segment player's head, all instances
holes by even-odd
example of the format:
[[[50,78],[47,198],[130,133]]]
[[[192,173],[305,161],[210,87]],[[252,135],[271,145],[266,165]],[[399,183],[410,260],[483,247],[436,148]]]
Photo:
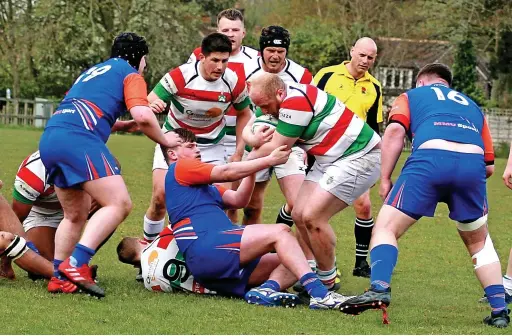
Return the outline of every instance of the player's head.
[[[419,72],[416,78],[416,87],[434,84],[435,83],[442,83],[448,86],[451,86],[453,77],[450,69],[447,65],[440,63],[432,63],[424,66]]]
[[[178,135],[182,141],[182,143],[174,148],[164,147],[161,146],[162,152],[167,163],[169,165],[179,159],[185,158],[201,160],[200,150],[197,146],[197,139],[194,133],[189,130],[182,128],[178,128],[165,133],[164,137],[168,134],[172,132]]]
[[[201,45],[201,53],[198,55],[201,62],[203,71],[202,75],[204,76],[207,81],[214,81],[218,79],[222,76],[226,69],[230,54],[232,50],[232,44],[230,40],[226,35],[219,33],[212,33],[204,38]]]
[[[142,74],[146,66],[146,60],[144,56],[148,54],[149,50],[145,38],[134,33],[127,32],[119,34],[114,40],[111,50],[111,58],[121,58],[125,60],[141,74]]]
[[[270,73],[264,73],[251,80],[248,84],[250,99],[256,106],[260,107],[264,114],[270,114],[277,117],[279,114],[279,106],[286,96],[286,85],[278,75]]]
[[[284,68],[288,50],[290,43],[290,35],[287,29],[280,26],[270,26],[262,29],[259,42],[261,55],[267,72],[276,73],[280,72]]]
[[[120,262],[132,265],[136,267],[140,267],[140,263],[141,255],[143,247],[139,238],[129,237],[125,237],[120,242],[117,247],[117,255]]]
[[[356,41],[350,52],[351,59],[350,63],[352,68],[356,73],[358,78],[362,77],[373,65],[376,59],[377,55],[377,46],[373,39],[367,37],[363,37]]]
[[[242,13],[238,10],[234,8],[230,8],[222,11],[218,14],[217,19],[217,32],[223,34],[227,36],[231,42],[232,46],[232,52],[239,50],[242,44],[243,39],[246,33],[244,25],[244,17]]]

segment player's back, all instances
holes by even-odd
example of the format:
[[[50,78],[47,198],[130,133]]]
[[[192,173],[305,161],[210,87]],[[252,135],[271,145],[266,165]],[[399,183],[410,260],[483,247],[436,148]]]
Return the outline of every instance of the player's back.
[[[203,232],[216,224],[221,220],[227,218],[223,208],[222,196],[218,189],[214,186],[205,181],[209,179],[213,165],[205,164],[195,159],[180,159],[175,163],[170,165],[165,180],[165,185],[166,205],[172,229],[175,231],[175,236],[182,251],[185,252],[189,244],[193,242],[192,238],[192,234]],[[182,237],[183,233],[189,235],[188,237]],[[182,233],[183,230],[187,231]],[[200,180],[204,182],[198,182]]]
[[[407,92],[406,95],[408,102],[410,114],[410,135],[413,139],[413,149],[416,149],[426,141],[433,139],[440,139],[459,143],[472,144],[484,148],[482,133],[485,121],[485,117],[479,107],[469,97],[446,86],[441,84],[434,84],[434,85],[418,87]]]
[[[86,130],[98,135],[106,142],[110,134],[110,130],[117,119],[126,111],[125,96],[125,83],[131,74],[138,75],[137,71],[124,60],[119,58],[112,58],[104,62],[96,65],[86,71],[79,76],[59,106],[57,110],[49,121],[46,127],[61,127]]]

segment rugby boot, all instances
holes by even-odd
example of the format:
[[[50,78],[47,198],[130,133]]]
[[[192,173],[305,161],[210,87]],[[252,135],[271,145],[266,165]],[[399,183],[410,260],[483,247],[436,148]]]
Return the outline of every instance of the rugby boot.
[[[70,264],[70,259],[69,257],[62,262],[58,269],[59,273],[77,286],[79,289],[88,294],[96,297],[101,298],[105,296],[104,290],[96,284],[92,277],[91,267],[86,264],[79,267],[76,267]]]
[[[317,310],[320,309],[339,309],[345,302],[354,296],[347,296],[334,292],[328,292],[326,296],[323,298],[310,297],[309,308]]]
[[[371,272],[371,268],[366,260],[364,260],[356,267],[353,270],[353,276],[366,278],[370,278]]]
[[[484,318],[483,323],[487,325],[496,327],[497,328],[507,328],[510,322],[510,318],[509,316],[510,310],[508,309],[504,309],[497,313],[498,314],[491,313],[491,315]]]
[[[78,291],[78,287],[69,281],[67,280],[63,280],[59,279],[56,277],[52,277],[49,282],[48,285],[48,292],[53,293],[75,293]]]
[[[269,307],[274,307],[278,306],[287,307],[294,307],[300,303],[299,297],[297,295],[283,292],[278,292],[269,288],[265,288],[257,287],[250,290],[246,293],[244,297],[247,303],[252,304],[261,305]]]
[[[344,313],[354,315],[358,315],[363,312],[369,309],[380,309],[388,307],[390,305],[391,297],[391,292],[389,288],[385,291],[378,291],[371,287],[369,290],[358,296],[356,296],[344,302],[342,306],[340,307],[340,311]]]

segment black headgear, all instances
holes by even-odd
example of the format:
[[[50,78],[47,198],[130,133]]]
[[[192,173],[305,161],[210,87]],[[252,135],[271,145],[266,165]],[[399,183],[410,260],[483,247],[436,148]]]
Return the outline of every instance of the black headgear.
[[[263,50],[267,47],[280,47],[285,48],[288,53],[288,48],[290,44],[290,36],[288,31],[284,28],[280,26],[270,26],[262,29],[259,43],[260,47],[260,52],[263,53]]]
[[[149,52],[147,43],[144,37],[138,35],[134,33],[120,33],[114,40],[111,50],[111,58],[117,57],[125,60],[133,67],[137,70],[139,66],[141,58]]]

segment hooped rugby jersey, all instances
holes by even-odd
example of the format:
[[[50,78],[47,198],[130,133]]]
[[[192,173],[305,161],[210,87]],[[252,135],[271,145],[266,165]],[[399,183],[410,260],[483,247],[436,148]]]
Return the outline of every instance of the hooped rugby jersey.
[[[46,128],[53,127],[59,127],[90,132],[106,143],[111,133],[111,129],[117,119],[134,106],[149,106],[147,98],[147,86],[142,76],[122,58],[111,58],[87,70],[78,77],[48,122]]]
[[[239,76],[228,67],[222,77],[214,81],[207,81],[201,75],[199,70],[200,62],[196,62],[184,64],[172,70],[163,77],[153,90],[156,95],[165,102],[170,102],[169,113],[164,126],[168,130],[179,128],[185,128],[190,130],[198,137],[198,143],[218,143],[224,136],[226,132],[226,122],[225,115],[231,105],[237,110],[241,110],[250,105],[245,79]]]
[[[336,98],[312,85],[296,84],[287,86],[287,95],[280,106],[279,119],[276,130],[280,134],[287,137],[298,138],[297,144],[307,152],[315,157],[319,163],[332,162],[344,158],[357,158],[368,152],[380,142],[380,136],[367,124]]]
[[[28,156],[21,164],[15,178],[13,192],[13,198],[19,202],[30,205],[35,204],[32,208],[33,211],[43,215],[53,215],[63,211],[59,209],[53,210],[59,202],[53,185],[49,184],[47,181],[46,170],[40,157],[39,151],[36,152]],[[43,206],[46,204],[53,209],[48,209]],[[43,207],[36,205],[38,204],[42,205]]]
[[[250,47],[245,46],[241,46],[240,52],[233,56],[233,55],[230,56],[228,62],[228,68],[234,71],[241,78],[246,78],[244,64],[255,61],[259,54],[258,51]],[[237,113],[236,109],[232,105],[228,110],[225,115],[226,121],[226,130],[225,141],[232,142],[232,143],[236,142],[236,119]],[[201,52],[201,47],[197,47],[193,52],[186,63],[192,63],[198,60]]]
[[[178,290],[202,294],[215,294],[214,291],[209,290],[194,280],[193,276],[185,264],[185,260],[179,249],[171,229],[167,227],[160,233],[156,239],[143,250],[141,257],[141,267],[143,280],[145,288],[151,291],[160,292],[172,292]]]
[[[307,84],[312,84],[314,83],[312,75],[308,69],[303,67],[290,59],[286,59],[285,67],[277,74],[285,83],[290,84],[294,83]],[[246,78],[247,81],[260,75],[265,72],[262,67],[262,57],[260,56],[254,61],[246,64],[245,68]]]
[[[467,144],[477,145],[484,150],[484,159],[487,165],[494,164],[494,152],[492,138],[485,116],[476,103],[472,101],[469,97],[442,84],[433,84],[412,89],[396,98],[389,113],[389,122],[396,122],[402,125],[405,129],[409,138],[412,142],[413,153],[420,145],[429,140],[438,139]]]

